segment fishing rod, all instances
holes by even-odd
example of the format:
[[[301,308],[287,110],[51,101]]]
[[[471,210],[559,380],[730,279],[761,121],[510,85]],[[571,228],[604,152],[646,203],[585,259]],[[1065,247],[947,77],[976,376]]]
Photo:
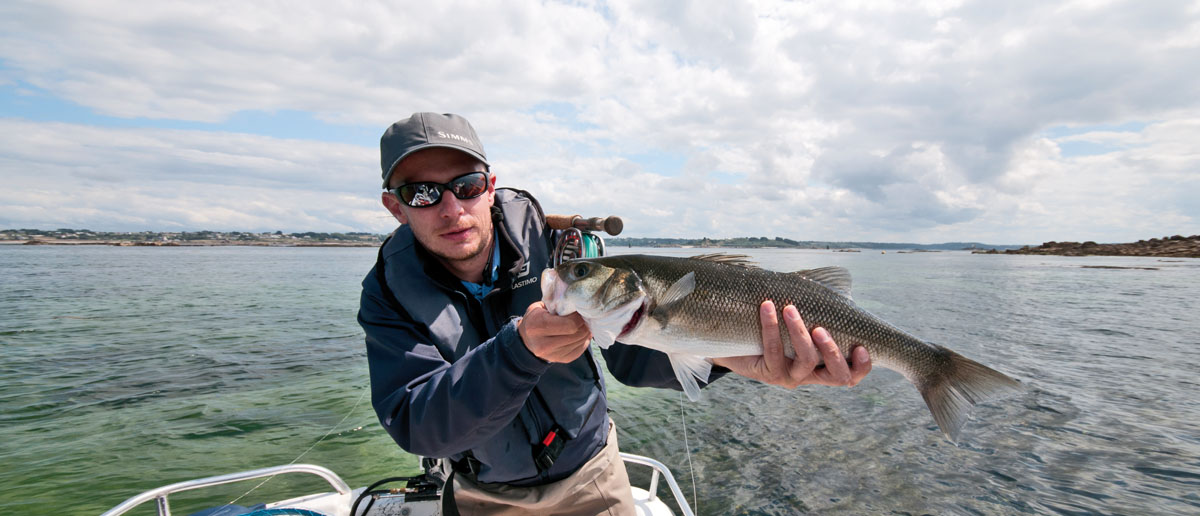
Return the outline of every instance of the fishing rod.
[[[549,214],[545,216],[547,224],[553,229],[560,230],[564,230],[574,228],[584,231],[598,231],[602,230],[613,236],[618,235],[623,229],[623,222],[621,218],[616,216],[583,218],[581,215],[567,215]]]
[[[602,231],[614,236],[618,235],[623,229],[623,222],[621,218],[616,216],[585,218],[578,214],[572,215],[548,214],[545,218],[547,225],[552,229],[561,231],[552,256],[552,266],[556,267],[563,262],[573,259],[598,257],[604,255],[604,241],[596,232]]]

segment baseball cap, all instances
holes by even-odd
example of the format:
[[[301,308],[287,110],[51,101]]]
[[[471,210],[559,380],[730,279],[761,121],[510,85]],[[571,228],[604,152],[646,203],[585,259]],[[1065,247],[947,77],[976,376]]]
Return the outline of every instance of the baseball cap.
[[[458,115],[421,112],[393,123],[385,132],[380,142],[383,188],[387,188],[392,173],[397,164],[411,153],[427,148],[436,147],[443,147],[462,151],[488,165],[484,150],[473,128],[466,119]]]

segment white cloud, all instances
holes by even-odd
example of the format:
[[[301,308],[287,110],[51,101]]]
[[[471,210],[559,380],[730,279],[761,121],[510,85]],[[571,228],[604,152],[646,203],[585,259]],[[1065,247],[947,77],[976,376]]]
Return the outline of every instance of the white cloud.
[[[7,187],[0,192],[0,227],[74,227],[98,230],[161,229],[372,231],[385,232],[395,225],[378,204],[376,162],[369,147],[199,131],[100,128],[62,123],[41,123],[0,119],[0,165]]]
[[[1200,114],[1200,49],[1195,36],[1200,10],[1188,2],[1046,4],[1042,2],[760,2],[436,2],[291,3],[286,10],[260,3],[7,2],[0,9],[0,86],[37,89],[108,116],[214,122],[248,111],[295,110],[335,124],[378,127],[418,110],[455,111],[472,118],[504,183],[535,191],[552,210],[624,214],[629,234],[672,236],[775,235],[805,239],[1041,241],[1086,235],[1106,241],[1199,231],[1200,207],[1181,191],[1197,192],[1194,122]],[[256,230],[286,216],[296,229],[384,230],[391,224],[377,202],[375,141],[354,146],[198,131],[135,130],[10,120],[4,123],[0,172],[35,192],[57,192],[53,177],[137,201],[130,207],[73,197],[52,205],[55,195],[0,194],[0,221],[76,226],[83,219],[150,229],[184,224]],[[1127,124],[1149,124],[1137,132],[1094,131],[1053,139],[1043,136],[1047,128]],[[1111,153],[1064,157],[1059,147],[1073,142],[1101,145]],[[171,197],[180,180],[193,197]]]

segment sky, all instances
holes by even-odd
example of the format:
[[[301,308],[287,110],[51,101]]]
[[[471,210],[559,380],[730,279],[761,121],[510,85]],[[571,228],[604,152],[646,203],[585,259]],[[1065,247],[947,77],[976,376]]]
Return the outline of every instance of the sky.
[[[83,228],[102,231],[308,231],[389,233],[397,224],[380,204],[379,138],[390,123],[420,111],[459,113],[473,122],[500,185],[532,191],[548,213],[622,216],[626,236],[680,238],[762,236],[803,240],[1035,244],[1052,240],[1115,242],[1200,233],[1200,2],[1178,1],[671,1],[353,2],[256,0],[189,2],[5,0],[0,12],[0,228]]]

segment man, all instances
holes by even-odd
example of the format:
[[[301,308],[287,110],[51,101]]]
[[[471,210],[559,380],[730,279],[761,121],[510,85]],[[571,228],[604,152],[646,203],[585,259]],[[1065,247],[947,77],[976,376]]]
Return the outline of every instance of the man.
[[[628,480],[617,450],[616,433],[608,417],[602,374],[588,348],[591,335],[579,315],[554,316],[542,305],[537,277],[549,264],[554,235],[545,225],[540,206],[526,191],[499,189],[475,130],[464,118],[451,114],[417,113],[392,125],[380,139],[384,206],[402,224],[381,247],[375,268],[364,278],[359,320],[365,331],[374,407],[383,426],[403,450],[426,457],[445,458],[443,466],[453,471],[444,496],[464,514],[631,514],[633,509]],[[783,311],[797,358],[783,356],[775,307],[768,301],[762,305],[764,356],[715,359],[714,379],[730,371],[790,389],[800,384],[855,385],[871,369],[866,349],[856,348],[849,364],[823,329],[806,332],[793,306]],[[601,352],[612,375],[628,385],[681,389],[664,353],[617,343]]]

